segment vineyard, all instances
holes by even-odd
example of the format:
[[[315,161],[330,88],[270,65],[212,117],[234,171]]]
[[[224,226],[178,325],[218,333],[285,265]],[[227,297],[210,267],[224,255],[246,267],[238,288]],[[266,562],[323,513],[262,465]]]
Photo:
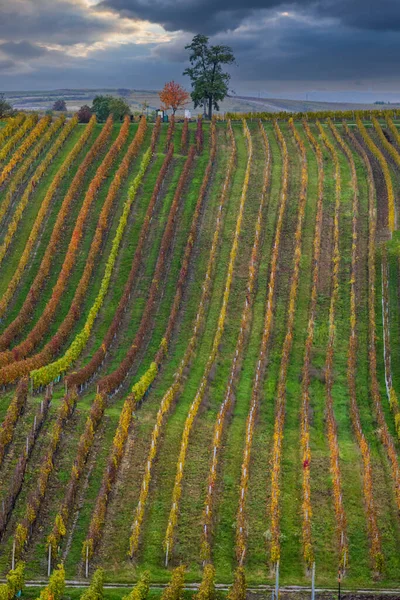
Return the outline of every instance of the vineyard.
[[[309,585],[314,564],[318,586],[335,586],[339,569],[347,587],[394,588],[400,585],[400,176],[400,122],[396,113],[290,115],[255,114],[208,122],[126,121],[80,124],[77,118],[19,115],[0,124],[0,145],[0,568],[3,576],[22,559],[29,579],[43,579],[61,562],[69,579],[83,580],[103,566],[107,582],[131,583],[147,570],[153,583],[169,582],[172,570],[184,563],[186,582],[200,582],[210,563],[215,567],[216,582],[229,584],[244,572],[249,585],[274,584],[278,566],[281,584]]]

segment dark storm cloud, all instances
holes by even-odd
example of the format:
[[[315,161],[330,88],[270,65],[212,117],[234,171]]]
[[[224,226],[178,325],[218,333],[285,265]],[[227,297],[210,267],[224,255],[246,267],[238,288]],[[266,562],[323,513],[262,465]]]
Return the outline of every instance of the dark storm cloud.
[[[258,81],[266,90],[269,82],[293,82],[294,88],[304,81],[313,88],[324,82],[328,85],[342,83],[344,89],[367,88],[375,82],[400,90],[400,78],[398,74],[398,58],[400,54],[400,0],[123,0],[98,0],[97,4],[81,0],[0,0],[0,66],[3,87],[82,87],[93,86],[158,88],[167,77],[189,84],[182,76],[188,57],[184,47],[198,31],[210,35],[212,43],[224,43],[232,46],[239,66],[231,68],[232,88],[241,91],[258,89]],[[160,25],[172,33],[168,42],[163,35],[159,43],[147,43],[146,34],[152,40],[157,39],[157,27],[144,25],[141,20]],[[136,31],[148,31],[136,43]],[[117,32],[123,34],[118,42]]]
[[[235,50],[238,57],[238,68],[231,72],[238,81],[264,81],[268,80],[283,81],[287,80],[294,81],[350,81],[355,85],[357,80],[380,80],[398,79],[398,58],[400,54],[400,36],[395,32],[376,32],[325,27],[315,27],[289,19],[285,19],[268,35],[259,31],[247,35],[243,38],[233,36]],[[220,39],[225,41],[229,40],[227,36]]]
[[[317,15],[323,15],[337,18],[342,23],[355,28],[382,31],[396,31],[400,30],[400,0],[322,0],[314,4],[313,7]]]
[[[243,19],[251,15],[254,11],[275,8],[284,4],[281,0],[158,0],[151,1],[134,0],[102,0],[97,7],[113,10],[122,15],[133,19],[146,20],[159,23],[168,31],[180,30],[194,32],[201,31],[208,34],[214,34],[220,31],[230,30],[239,26]],[[299,0],[297,4],[304,5],[310,4],[308,0]]]
[[[152,1],[142,0],[102,0],[98,6],[115,11],[119,14],[135,19],[160,23],[169,31],[180,30],[194,32],[201,31],[208,34],[214,34],[220,32],[234,29],[240,25],[244,18],[257,14],[257,12],[274,9],[279,10],[291,9],[297,11],[304,11],[311,16],[320,16],[333,18],[344,24],[357,28],[362,28],[378,30],[400,30],[400,0],[254,0],[156,0]]]
[[[110,31],[111,27],[105,19],[100,19],[86,7],[72,2],[49,0],[22,0],[8,1],[0,0],[0,38],[12,41],[38,41],[63,45],[68,45],[76,43],[95,41],[101,36]]]

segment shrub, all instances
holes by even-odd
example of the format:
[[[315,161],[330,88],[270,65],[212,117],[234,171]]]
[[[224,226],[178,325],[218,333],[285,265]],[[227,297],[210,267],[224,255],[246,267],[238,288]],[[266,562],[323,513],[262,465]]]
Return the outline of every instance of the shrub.
[[[92,118],[92,112],[91,108],[87,105],[83,105],[79,110],[77,113],[77,116],[80,123],[89,123],[91,118]]]
[[[210,563],[209,563],[204,567],[202,580],[198,592],[195,596],[196,600],[215,600],[215,570],[214,566]]]
[[[233,583],[229,591],[227,596],[228,600],[245,600],[246,596],[246,581],[244,567],[240,565],[236,570],[235,574],[235,578]]]
[[[64,594],[65,586],[65,570],[63,564],[59,564],[50,577],[48,585],[41,591],[40,596],[40,600],[60,600]]]
[[[161,600],[182,600],[183,596],[184,580],[184,576],[186,568],[183,564],[179,567],[178,567],[172,572],[171,581],[162,593]]]
[[[149,584],[150,580],[150,576],[149,571],[144,571],[141,575],[137,583],[129,594],[122,599],[125,600],[146,600],[148,596],[150,587]]]
[[[94,573],[89,587],[85,590],[81,596],[81,600],[102,600],[104,596],[104,572],[102,568],[98,568]]]

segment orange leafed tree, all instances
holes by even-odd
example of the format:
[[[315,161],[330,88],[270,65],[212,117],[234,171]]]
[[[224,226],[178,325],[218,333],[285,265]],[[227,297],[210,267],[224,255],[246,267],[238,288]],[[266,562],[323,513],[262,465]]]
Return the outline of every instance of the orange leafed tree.
[[[189,99],[189,94],[181,85],[177,83],[172,80],[172,81],[165,83],[163,90],[159,94],[160,99],[162,103],[162,108],[165,110],[172,109],[174,115],[178,108],[184,107],[187,103]]]

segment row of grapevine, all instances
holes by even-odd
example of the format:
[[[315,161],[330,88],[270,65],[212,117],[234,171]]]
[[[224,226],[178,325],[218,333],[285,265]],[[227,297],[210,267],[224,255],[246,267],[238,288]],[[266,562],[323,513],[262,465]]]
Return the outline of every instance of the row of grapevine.
[[[227,127],[231,146],[231,151],[219,204],[212,242],[209,255],[206,273],[202,286],[202,290],[196,316],[194,320],[193,332],[179,365],[178,369],[174,375],[174,381],[162,398],[152,433],[151,445],[146,463],[144,476],[143,476],[139,500],[135,513],[130,540],[130,556],[133,557],[138,551],[141,527],[145,512],[146,504],[152,476],[152,469],[158,450],[158,444],[165,422],[164,418],[170,409],[179,392],[183,382],[184,374],[190,363],[204,321],[207,301],[209,297],[212,282],[212,278],[223,221],[223,209],[226,202],[235,163],[236,153],[236,146],[230,121]],[[215,124],[213,130],[215,139]]]
[[[261,134],[266,163],[264,168],[263,183],[255,229],[254,240],[248,268],[248,275],[246,287],[246,294],[240,322],[240,329],[237,338],[236,345],[224,398],[216,418],[213,437],[211,466],[208,477],[202,521],[202,533],[201,556],[203,560],[207,561],[211,560],[211,541],[213,518],[213,505],[219,458],[226,415],[232,408],[234,402],[235,384],[239,371],[244,349],[250,332],[255,287],[259,270],[259,257],[262,235],[263,214],[267,198],[267,192],[270,180],[271,159],[269,143],[264,130],[260,123],[259,129]]]
[[[172,141],[173,135],[175,131],[175,118],[173,114],[170,119],[170,122],[168,127],[166,139],[165,152],[168,152],[169,148],[169,147],[172,143]]]
[[[165,179],[166,174],[172,160],[174,148],[172,144],[166,155],[156,181],[140,233],[128,278],[122,295],[112,321],[101,344],[88,363],[80,368],[79,370],[68,375],[65,380],[67,387],[74,386],[82,387],[91,379],[101,366],[107,353],[111,346],[118,332],[129,300],[142,258],[144,245],[147,237],[156,202]]]
[[[202,125],[202,120],[200,117],[197,122],[196,134],[195,134],[197,153],[199,154],[202,152],[203,148],[204,141],[204,137]]]
[[[373,397],[373,403],[376,419],[379,426],[380,438],[382,443],[385,448],[389,462],[391,466],[391,474],[393,482],[397,507],[400,511],[400,469],[394,441],[389,431],[386,421],[382,405],[381,397],[379,393],[379,389],[374,384],[371,390]],[[350,151],[346,145],[343,146],[350,161],[354,178],[356,178],[356,171],[353,158]],[[354,301],[354,313],[356,316],[355,303],[355,298]],[[354,351],[354,361],[356,356]],[[392,407],[395,411],[395,406]],[[371,384],[373,382],[371,378]],[[356,262],[356,257],[354,259]]]
[[[158,140],[161,128],[161,117],[157,116],[153,129],[152,133],[150,146],[151,148],[152,153],[154,153],[155,152],[156,144]]]
[[[151,148],[149,148],[144,156],[138,173],[129,189],[127,197],[123,205],[123,210],[112,243],[111,251],[107,260],[99,291],[82,328],[77,334],[62,357],[57,360],[31,372],[31,380],[34,388],[42,386],[54,380],[67,371],[83,350],[88,341],[96,318],[106,296],[124,232],[127,224],[130,211],[151,160]],[[70,331],[79,314],[79,309],[84,300],[99,251],[102,245],[105,232],[109,225],[109,218],[110,212],[122,184],[129,174],[129,169],[132,161],[137,154],[143,142],[146,131],[146,120],[142,119],[136,134],[125,155],[114,177],[110,187],[100,215],[95,234],[81,279],[76,289],[70,310],[71,311],[70,328],[64,326],[69,317],[69,313],[62,325],[63,335]]]
[[[0,247],[0,264],[1,264],[12,241],[24,212],[37,185],[73,130],[76,126],[78,122],[77,118],[73,118],[69,122],[63,129],[51,146],[49,150],[34,172],[27,185],[24,192],[15,208],[9,224],[3,241]],[[62,117],[53,124],[53,125],[43,137],[30,154],[23,166],[27,170],[43,149],[58,131],[65,121]],[[7,209],[6,204],[9,197],[10,191],[8,191],[5,200],[0,209],[0,222],[3,217]]]
[[[357,117],[357,126],[368,148],[378,161],[383,173],[384,178],[387,191],[388,211],[388,226],[391,233],[396,229],[396,218],[394,193],[392,180],[387,162],[383,154],[374,142],[359,117]]]
[[[22,139],[34,128],[38,121],[38,114],[33,114],[26,118],[16,132],[11,138],[3,147],[0,152],[0,162],[5,161],[10,154]]]
[[[339,563],[341,567],[345,568],[348,557],[347,528],[345,509],[343,502],[341,472],[339,459],[340,455],[337,434],[337,424],[334,412],[334,402],[332,394],[334,379],[334,353],[336,334],[336,312],[339,294],[339,283],[340,263],[341,259],[339,246],[340,232],[341,181],[340,165],[337,153],[335,153],[334,148],[322,126],[318,123],[319,133],[333,160],[334,168],[335,192],[335,198],[333,228],[333,245],[330,302],[328,322],[328,340],[326,352],[325,367],[326,411],[326,426],[330,457],[330,470],[332,479],[334,504],[339,554]]]
[[[248,158],[237,220],[230,254],[223,298],[216,330],[214,337],[211,351],[209,356],[199,385],[185,421],[180,447],[174,486],[172,494],[171,508],[164,540],[164,549],[166,553],[166,562],[168,562],[168,556],[172,552],[174,541],[174,531],[177,523],[179,511],[179,503],[181,495],[183,474],[190,434],[197,414],[205,394],[208,384],[210,373],[217,356],[225,325],[227,310],[234,273],[234,269],[239,245],[243,216],[246,204],[253,153],[252,138],[246,122],[243,121],[243,131],[247,141],[248,149]]]
[[[16,389],[14,396],[9,405],[3,423],[2,421],[0,432],[0,465],[3,461],[4,457],[7,448],[13,437],[16,425],[26,405],[28,390],[28,380],[26,378],[20,380]]]
[[[48,544],[51,545],[53,557],[55,556],[58,545],[66,530],[65,525],[74,506],[76,495],[80,481],[89,453],[94,441],[95,434],[103,416],[106,403],[105,397],[97,393],[86,422],[85,428],[80,438],[76,456],[66,490],[62,506],[56,518],[52,533],[48,538]],[[138,190],[151,159],[151,147],[149,147],[142,159],[139,171],[129,189],[127,198],[124,209],[114,240],[120,240],[121,234],[126,224],[128,212],[136,196]],[[91,327],[87,322],[82,332],[90,334]],[[144,136],[145,130],[145,125],[136,141],[141,143],[140,137]],[[115,243],[113,243],[113,249],[110,254],[111,261],[115,253]],[[104,278],[108,277],[107,268]],[[35,372],[31,376],[35,378]]]
[[[311,488],[310,482],[311,472],[311,455],[309,426],[310,398],[309,390],[310,382],[310,371],[314,338],[316,312],[317,308],[321,245],[323,214],[324,180],[324,172],[323,155],[319,144],[306,121],[303,122],[304,129],[317,158],[318,176],[318,195],[313,246],[313,256],[312,285],[307,330],[302,373],[300,424],[300,441],[302,453],[301,457],[302,467],[302,488],[303,494],[302,515],[303,558],[308,569],[312,567],[314,556],[311,521],[312,517]]]
[[[12,475],[10,478],[10,485],[8,486],[6,494],[2,501],[2,509],[0,513],[0,540],[4,533],[18,497],[21,490],[25,475],[27,464],[35,446],[36,441],[48,415],[52,394],[52,390],[48,389],[43,400],[40,404],[36,412],[31,429],[26,439],[26,443],[18,459]]]
[[[400,440],[400,408],[396,392],[393,386],[391,360],[390,327],[389,298],[389,270],[386,246],[382,247],[382,264],[381,268],[382,288],[382,310],[383,332],[384,364],[385,378],[386,388],[389,404],[394,417],[396,433]]]
[[[373,403],[376,419],[379,425],[380,437],[382,443],[385,448],[389,462],[391,466],[391,474],[394,487],[397,506],[398,510],[400,510],[400,469],[394,441],[389,431],[386,421],[382,405],[381,396],[378,392],[378,388],[374,385],[371,389],[373,398]],[[356,170],[351,152],[347,145],[344,143],[343,148],[350,161],[354,180],[356,178]],[[392,407],[395,417],[395,424],[399,422],[399,416],[396,417],[396,401],[397,399],[395,395],[394,396],[389,394],[389,402],[392,401]]]
[[[368,282],[369,286],[368,303],[369,325],[369,371],[371,395],[377,416],[378,423],[382,423],[381,438],[387,437],[387,428],[383,418],[377,373],[376,338],[376,319],[375,310],[376,292],[375,279],[376,275],[375,254],[376,250],[375,246],[376,228],[376,212],[375,205],[376,195],[372,168],[367,153],[346,125],[345,130],[352,143],[362,158],[366,167],[368,175],[368,196],[369,202],[368,219],[369,225],[368,248]],[[396,406],[391,406],[394,411]]]
[[[131,392],[125,400],[104,474],[89,528],[89,532],[82,549],[83,557],[91,558],[100,539],[102,530],[105,520],[109,496],[115,483],[132,420],[133,411],[141,401],[153,382],[164,359],[180,307],[183,291],[186,283],[189,265],[195,240],[197,236],[197,228],[201,210],[209,184],[216,155],[216,134],[215,123],[211,124],[211,141],[210,158],[205,171],[202,184],[199,193],[185,250],[174,299],[165,333],[155,358],[141,378],[133,386]]]
[[[239,564],[243,564],[246,551],[246,507],[253,434],[260,398],[261,388],[264,375],[269,342],[273,326],[274,304],[278,263],[284,218],[288,199],[289,169],[289,155],[284,137],[276,121],[274,121],[274,128],[281,152],[283,165],[281,182],[280,201],[271,258],[269,281],[267,286],[268,292],[267,296],[262,339],[253,383],[250,408],[246,422],[246,436],[242,462],[239,492],[239,503],[236,522],[236,556]],[[266,135],[263,127],[260,122],[261,129],[265,140]]]
[[[281,121],[300,120],[298,121],[306,120],[312,122],[322,119],[333,119],[354,121],[356,118],[369,120],[373,117],[381,118],[390,117],[398,118],[400,115],[400,110],[396,109],[378,110],[358,110],[336,111],[325,111],[293,112],[286,111],[276,112],[261,112],[239,113],[229,112],[225,113],[225,117],[232,120],[239,121],[243,119],[250,120],[274,121],[277,120]]]
[[[382,252],[382,309],[383,331],[384,357],[385,376],[386,388],[390,407],[394,415],[396,432],[400,439],[400,408],[396,392],[392,384],[391,363],[390,334],[389,304],[388,297],[389,283],[386,247],[383,245]],[[390,144],[379,125],[374,123],[378,131],[380,139],[384,147],[387,149],[398,166],[400,166],[400,154],[394,145]],[[387,117],[386,121],[397,145],[400,146],[400,135],[395,125],[391,119]]]
[[[337,131],[333,128],[336,132],[335,137],[345,153],[350,165],[352,176],[353,199],[352,204],[352,235],[350,289],[350,328],[347,375],[350,400],[350,413],[353,426],[362,457],[364,468],[363,477],[368,526],[371,546],[371,555],[376,571],[381,572],[383,564],[383,559],[381,543],[381,537],[377,521],[376,507],[374,499],[370,448],[363,432],[357,401],[356,376],[357,366],[357,345],[358,341],[357,334],[356,291],[357,276],[358,228],[359,204],[357,175],[353,158],[351,152],[345,144]],[[331,152],[337,156],[336,149],[332,146]]]
[[[293,338],[294,321],[302,252],[302,235],[307,196],[308,172],[306,152],[304,144],[294,125],[293,120],[289,120],[289,125],[295,139],[301,155],[301,184],[298,208],[298,215],[295,236],[295,242],[292,279],[290,288],[286,332],[281,354],[281,360],[276,398],[273,446],[271,462],[271,500],[269,509],[271,522],[271,537],[270,558],[271,562],[274,566],[280,559],[280,510],[279,506],[282,445],[285,416],[286,392],[286,380]]]
[[[50,116],[46,116],[39,121],[32,131],[12,156],[10,160],[3,169],[0,175],[0,185],[3,185],[6,180],[7,180],[14,169],[26,156],[28,152],[38,140],[40,145],[40,139],[45,131],[49,126],[52,120]],[[58,124],[61,118],[61,125],[66,117],[62,117],[55,122]]]
[[[59,446],[64,428],[74,409],[78,398],[76,393],[73,389],[63,399],[57,413],[57,418],[50,430],[48,435],[49,441],[44,455],[40,462],[37,472],[37,480],[28,496],[25,506],[25,511],[22,520],[17,524],[14,535],[15,549],[15,559],[20,558],[29,540],[47,490],[49,479],[55,468],[54,462]]]
[[[21,128],[26,118],[25,113],[19,113],[14,117],[10,118],[7,123],[0,131],[0,146],[17,131]]]
[[[182,154],[186,154],[189,140],[189,122],[187,118],[185,118],[182,130],[180,148]]]
[[[168,219],[162,239],[156,265],[143,314],[142,313],[141,321],[132,343],[118,367],[111,373],[101,378],[98,384],[98,390],[107,394],[115,393],[129,372],[133,364],[138,351],[148,330],[150,321],[160,290],[160,285],[166,264],[168,252],[171,245],[176,223],[176,215],[181,204],[184,190],[189,180],[195,156],[195,149],[193,145],[190,149],[175,191],[173,200],[169,212]]]
[[[120,131],[118,136],[103,160],[90,184],[76,221],[75,225],[61,271],[53,290],[52,295],[45,307],[39,319],[24,341],[12,349],[0,354],[0,365],[5,365],[0,371],[0,382],[5,383],[12,383],[25,374],[44,365],[56,354],[70,329],[70,319],[65,319],[57,333],[39,353],[31,357],[27,357],[43,338],[49,327],[66,287],[68,279],[75,265],[77,254],[83,234],[83,229],[89,215],[89,210],[106,175],[110,170],[127,138],[130,125],[127,119]],[[101,228],[96,230],[97,235],[93,238],[91,247],[92,255],[85,265],[85,271],[94,269],[94,260],[100,250],[104,224],[100,215],[98,224]],[[74,316],[75,312],[79,315],[79,303],[75,306],[73,301],[69,312],[68,317]],[[85,278],[83,274],[81,281]]]
[[[391,132],[398,147],[400,146],[400,135],[398,130],[396,126],[393,122],[391,118],[388,116],[386,116],[386,122]]]
[[[33,225],[30,234],[20,258],[18,265],[5,291],[0,300],[0,317],[3,316],[10,301],[21,279],[23,273],[27,265],[35,244],[39,236],[40,229],[47,215],[52,202],[59,188],[61,183],[66,176],[77,157],[84,147],[93,131],[94,126],[96,122],[96,118],[94,115],[91,120],[68,155],[52,181],[41,204],[40,208]]]
[[[35,128],[32,133],[36,133],[36,138],[38,142],[30,153],[26,156],[19,167],[14,173],[0,206],[0,223],[2,223],[6,214],[17,191],[19,191],[24,180],[30,169],[36,159],[47,145],[51,139],[58,131],[64,123],[66,117],[62,116],[54,122],[50,128],[48,127],[52,119],[42,119]],[[46,134],[42,135],[46,129]]]
[[[385,135],[379,122],[375,117],[371,119],[379,139],[382,146],[389,154],[395,162],[397,166],[400,166],[400,155],[394,146],[390,143]]]
[[[107,400],[105,393],[97,393],[91,408],[90,414],[87,420],[85,428],[80,438],[76,456],[68,484],[66,497],[61,509],[56,518],[55,525],[51,534],[48,539],[48,544],[51,546],[53,555],[55,555],[58,544],[66,531],[65,525],[71,510],[74,506],[74,502],[78,488],[79,482],[91,448],[93,444],[96,432],[102,420]],[[190,165],[189,158],[180,178],[181,187],[178,183],[174,199],[175,201],[171,206],[167,224],[164,233],[161,245],[159,258],[165,255],[170,244],[173,231],[172,227],[175,220],[176,208],[182,195],[182,187],[188,176]],[[161,278],[164,261],[159,259],[152,280],[157,282]],[[151,149],[150,147],[143,157],[141,172],[145,172],[151,158]],[[135,180],[130,188],[135,195],[138,187]],[[140,179],[143,177],[140,172],[136,179]],[[146,323],[147,328],[149,324],[147,318]]]
[[[31,317],[33,311],[39,299],[42,288],[50,272],[57,249],[63,234],[63,230],[70,212],[71,205],[74,199],[81,190],[84,177],[90,166],[102,152],[109,140],[112,130],[112,121],[110,118],[104,126],[100,134],[80,165],[73,179],[65,196],[60,209],[48,244],[44,255],[33,283],[23,304],[17,316],[0,336],[0,350],[3,351],[11,345],[16,336],[18,336]],[[93,130],[96,122],[94,117],[88,126]],[[12,357],[17,360],[18,355]]]

